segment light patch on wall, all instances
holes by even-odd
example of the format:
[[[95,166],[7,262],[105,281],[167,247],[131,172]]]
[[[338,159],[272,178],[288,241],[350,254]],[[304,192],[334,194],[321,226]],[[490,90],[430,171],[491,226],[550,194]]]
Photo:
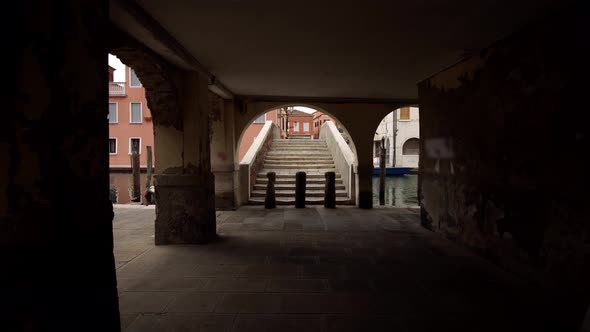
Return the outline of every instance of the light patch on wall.
[[[439,138],[430,138],[425,140],[425,149],[427,157],[433,159],[451,159],[454,157],[453,142],[452,138],[445,138],[441,137]]]

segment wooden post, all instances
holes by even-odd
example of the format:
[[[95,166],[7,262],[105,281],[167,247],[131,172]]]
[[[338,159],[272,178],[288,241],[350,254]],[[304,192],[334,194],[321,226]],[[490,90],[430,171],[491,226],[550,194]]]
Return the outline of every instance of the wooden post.
[[[385,186],[386,164],[386,155],[385,142],[385,138],[382,138],[381,142],[380,155],[380,162],[379,160],[380,168],[380,172],[379,193],[379,205],[385,205]]]
[[[298,208],[305,208],[306,185],[306,173],[304,172],[297,172],[296,174],[295,207]]]
[[[146,185],[146,191],[144,197],[145,195],[146,201],[146,205],[152,204],[153,200],[153,194],[150,189],[151,188],[152,168],[152,147],[148,145],[147,147],[146,145],[147,162],[147,166]]]
[[[267,175],[268,180],[265,198],[265,208],[269,209],[276,208],[276,200],[275,189],[276,173],[274,172],[268,172]]]
[[[325,182],[326,180],[325,186],[324,207],[329,208],[335,208],[336,206],[336,200],[335,177],[335,172],[326,172],[325,175]]]
[[[137,150],[133,149],[135,150],[132,150],[132,166],[133,188],[133,196],[131,199],[132,202],[141,202],[140,176],[140,156]]]

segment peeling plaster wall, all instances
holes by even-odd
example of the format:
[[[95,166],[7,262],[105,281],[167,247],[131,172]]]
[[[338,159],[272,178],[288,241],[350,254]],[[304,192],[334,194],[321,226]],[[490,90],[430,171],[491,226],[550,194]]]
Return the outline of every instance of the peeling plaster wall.
[[[423,225],[472,248],[514,272],[565,293],[569,290],[587,300],[590,286],[590,236],[587,191],[582,179],[587,179],[587,168],[581,159],[588,150],[588,124],[582,120],[582,100],[587,94],[587,84],[580,84],[580,68],[588,65],[585,53],[587,39],[582,32],[590,30],[581,15],[566,13],[550,18],[495,44],[478,54],[420,83],[419,87],[421,119],[420,194]]]
[[[236,155],[235,151],[234,122],[234,106],[231,100],[226,101],[216,95],[209,93],[209,98],[211,105],[211,125],[212,129],[211,150],[211,168],[215,178],[215,203],[216,209],[235,209],[236,203],[237,182],[234,180],[237,176],[237,164],[235,160]]]

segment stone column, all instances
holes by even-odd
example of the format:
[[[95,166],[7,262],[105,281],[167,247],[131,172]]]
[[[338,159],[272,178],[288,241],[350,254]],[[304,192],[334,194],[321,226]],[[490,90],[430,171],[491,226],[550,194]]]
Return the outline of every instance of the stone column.
[[[371,209],[373,206],[373,196],[372,179],[374,170],[372,154],[372,146],[365,148],[360,143],[357,147],[358,161],[358,172],[357,176],[358,184],[357,188],[358,190],[358,208]],[[372,144],[372,140],[368,143]]]
[[[210,93],[212,130],[211,153],[211,165],[212,171],[215,177],[215,204],[217,209],[229,210],[236,209],[237,201],[236,193],[238,188],[237,173],[236,141],[234,133],[234,103],[230,100],[224,100],[217,96]]]
[[[157,169],[159,174],[155,176],[157,213],[156,219],[155,236],[155,244],[200,244],[209,242],[215,239],[215,221],[214,178],[210,170],[209,107],[207,83],[204,77],[200,77],[197,73],[182,72],[177,74],[178,98],[178,108],[182,118],[182,129],[159,126],[155,129],[156,135],[155,146]],[[167,145],[161,147],[162,142]]]
[[[119,323],[112,229],[113,211],[109,196],[109,172],[107,107],[108,95],[106,32],[109,26],[108,1],[91,0],[83,1],[66,0],[57,2],[25,0],[11,3],[12,28],[19,33],[19,38],[8,38],[4,54],[8,60],[5,80],[8,104],[0,124],[0,238],[2,270],[0,286],[2,331],[72,331],[91,322],[92,331],[119,331]],[[69,304],[66,309],[55,301]]]

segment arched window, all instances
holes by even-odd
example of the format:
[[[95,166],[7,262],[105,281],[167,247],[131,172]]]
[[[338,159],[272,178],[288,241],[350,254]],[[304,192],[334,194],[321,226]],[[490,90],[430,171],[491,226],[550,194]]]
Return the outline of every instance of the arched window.
[[[419,139],[415,138],[411,138],[406,141],[403,145],[402,152],[403,155],[419,155]]]

